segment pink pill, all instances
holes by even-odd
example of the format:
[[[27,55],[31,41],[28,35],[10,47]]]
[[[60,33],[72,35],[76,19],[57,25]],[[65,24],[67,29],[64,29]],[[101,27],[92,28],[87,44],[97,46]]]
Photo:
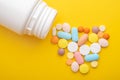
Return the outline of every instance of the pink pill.
[[[88,39],[88,34],[85,34],[81,36],[78,41],[78,46],[80,46],[86,43]]]
[[[78,64],[83,64],[84,62],[84,60],[80,53],[81,52],[75,52],[74,54],[75,60],[76,60]]]

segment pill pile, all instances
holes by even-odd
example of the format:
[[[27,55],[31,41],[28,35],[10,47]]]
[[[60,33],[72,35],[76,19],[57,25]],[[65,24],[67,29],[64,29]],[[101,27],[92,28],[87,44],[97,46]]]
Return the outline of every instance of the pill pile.
[[[66,23],[62,24],[57,24],[54,28],[53,26],[52,33],[51,43],[56,44],[57,44],[59,48],[57,53],[59,54],[57,55],[63,56],[65,53],[65,49],[67,49],[67,59],[66,64],[72,68],[70,69],[74,72],[78,72],[78,71],[83,74],[85,74],[89,72],[90,70],[90,65],[92,68],[96,68],[98,65],[98,61],[100,57],[99,54],[100,53],[102,48],[104,48],[108,47],[109,43],[108,44],[108,39],[110,38],[109,34],[105,32],[106,28],[104,25],[100,25],[99,27],[96,26],[92,27],[91,31],[90,33],[90,28],[85,27],[81,26],[77,27],[79,28],[73,27],[71,28],[70,24]],[[88,44],[89,43],[91,44]]]

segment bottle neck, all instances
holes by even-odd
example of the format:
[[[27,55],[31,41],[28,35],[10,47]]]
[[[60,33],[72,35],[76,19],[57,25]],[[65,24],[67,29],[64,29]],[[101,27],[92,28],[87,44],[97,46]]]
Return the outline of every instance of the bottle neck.
[[[44,39],[47,35],[52,24],[54,20],[57,13],[58,12],[54,9],[48,6],[47,5],[46,3],[41,0],[36,4],[36,5],[33,10],[30,17],[29,18],[25,27],[24,33],[29,35],[33,35],[41,39]]]

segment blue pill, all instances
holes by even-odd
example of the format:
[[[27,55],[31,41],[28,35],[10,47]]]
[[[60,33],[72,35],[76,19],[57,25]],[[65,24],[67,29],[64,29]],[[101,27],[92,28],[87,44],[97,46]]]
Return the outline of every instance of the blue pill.
[[[90,62],[90,61],[94,61],[99,59],[99,55],[95,53],[94,54],[90,54],[85,56],[85,61]]]
[[[77,42],[78,40],[78,29],[76,28],[72,28],[72,41]]]
[[[60,38],[67,39],[67,40],[71,39],[71,34],[67,32],[65,32],[59,31],[57,34],[58,37]]]

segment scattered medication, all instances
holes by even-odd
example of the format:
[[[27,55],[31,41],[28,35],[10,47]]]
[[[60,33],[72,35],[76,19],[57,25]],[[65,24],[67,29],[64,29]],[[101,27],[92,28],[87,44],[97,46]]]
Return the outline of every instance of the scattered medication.
[[[99,53],[101,52],[102,48],[105,48],[109,46],[108,40],[110,37],[110,35],[106,33],[105,34],[105,29],[106,29],[104,25],[102,25],[99,27],[96,26],[92,27],[91,31],[90,33],[90,28],[86,28],[86,27],[84,28],[83,26],[79,26],[78,28],[75,27],[71,28],[71,26],[67,23],[63,23],[65,24],[57,24],[56,27],[53,28],[53,31],[52,36],[53,34],[51,41],[51,43],[56,44],[58,44],[59,49],[58,50],[58,55],[63,56],[65,53],[66,48],[67,49],[67,53],[66,56],[67,56],[66,65],[70,66],[71,70],[76,73],[77,72],[79,71],[81,74],[85,74],[89,72],[90,71],[90,67],[91,66],[93,68],[97,68],[98,64],[99,57],[100,57]],[[91,63],[89,67],[88,63]]]

